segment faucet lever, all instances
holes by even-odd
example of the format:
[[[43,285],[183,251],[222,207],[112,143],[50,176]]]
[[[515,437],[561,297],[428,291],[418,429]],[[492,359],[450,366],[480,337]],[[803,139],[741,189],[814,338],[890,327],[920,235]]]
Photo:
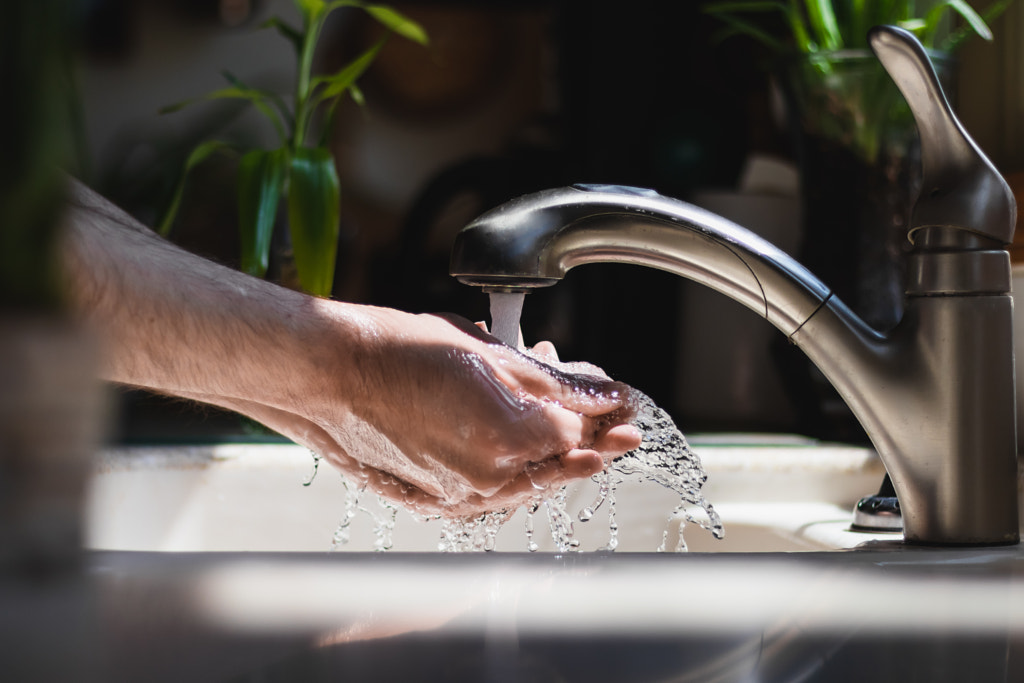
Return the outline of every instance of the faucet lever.
[[[1010,188],[991,162],[968,134],[953,112],[925,49],[911,32],[892,26],[876,26],[869,32],[869,42],[876,55],[907,101],[917,124],[921,142],[922,172],[922,190],[913,211],[909,239],[916,243],[917,232],[927,228],[952,228],[989,238],[1002,245],[1012,242],[1016,218],[1016,205]]]

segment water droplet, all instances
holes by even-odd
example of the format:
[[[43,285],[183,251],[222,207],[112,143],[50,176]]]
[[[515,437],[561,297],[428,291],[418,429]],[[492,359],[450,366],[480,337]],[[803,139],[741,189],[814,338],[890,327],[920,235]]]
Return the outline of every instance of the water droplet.
[[[322,456],[310,450],[310,454],[313,458],[313,469],[308,479],[301,484],[306,487],[311,485],[317,474],[320,462],[322,460]]]
[[[343,517],[333,535],[331,545],[329,551],[338,551],[349,542],[351,531],[350,527],[359,509],[359,504],[362,493],[365,489],[361,487],[355,488],[350,487],[347,481],[343,476],[342,479],[343,485],[346,490],[346,501]]]

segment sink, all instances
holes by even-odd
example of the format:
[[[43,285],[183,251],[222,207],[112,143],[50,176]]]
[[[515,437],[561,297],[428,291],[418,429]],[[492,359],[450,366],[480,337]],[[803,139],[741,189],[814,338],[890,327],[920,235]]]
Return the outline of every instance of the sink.
[[[512,552],[458,554],[431,552],[439,535],[434,525],[399,518],[392,552],[325,552],[344,507],[344,486],[326,466],[310,487],[301,486],[313,470],[309,453],[288,445],[224,445],[111,449],[101,453],[90,488],[83,573],[61,589],[74,618],[47,619],[35,591],[21,589],[12,619],[0,620],[0,656],[27,674],[58,663],[77,680],[379,682],[425,680],[456,682],[687,682],[832,683],[836,681],[1006,683],[1024,678],[1024,553],[1019,545],[993,548],[931,548],[904,545],[897,535],[861,535],[848,530],[853,501],[877,487],[882,471],[871,450],[777,436],[700,435],[690,439],[710,474],[706,492],[726,522],[726,540],[719,542],[693,524],[684,532],[692,553],[635,552],[657,544],[674,499],[646,485],[625,486],[618,502],[624,552],[523,553],[524,537],[515,519],[498,541]],[[349,550],[370,550],[374,538],[368,516],[358,521]],[[606,522],[582,532],[584,547],[606,542]],[[65,642],[63,660],[26,645]],[[586,486],[575,498],[589,503]]]
[[[302,486],[313,475],[313,460],[308,451],[290,444],[224,444],[216,445],[108,449],[101,453],[89,488],[85,544],[92,549],[183,552],[232,551],[315,552],[327,550],[344,511],[347,492],[340,476],[325,463],[309,486]],[[686,523],[684,537],[691,552],[788,552],[842,549],[880,537],[848,531],[852,508],[857,499],[876,490],[885,472],[871,449],[776,435],[706,435],[690,439],[709,474],[705,494],[722,516],[726,533],[722,541],[696,525]],[[648,482],[629,480],[618,488],[615,513],[619,531],[618,552],[647,552],[657,550],[667,527],[669,547],[675,546],[682,520],[668,517],[679,501],[675,493]],[[440,536],[440,522],[420,522],[403,511],[397,511],[392,546],[395,551],[436,551]],[[589,523],[574,523],[581,550],[597,550],[609,541],[608,507],[606,503]],[[519,510],[498,535],[496,551],[525,551],[525,513]],[[363,512],[351,524],[351,540],[342,550],[374,550],[374,518]],[[568,490],[568,508],[575,513],[592,502],[598,487],[588,480]],[[542,551],[554,550],[543,511],[537,511],[534,538]],[[391,514],[368,497],[361,503],[381,516]]]

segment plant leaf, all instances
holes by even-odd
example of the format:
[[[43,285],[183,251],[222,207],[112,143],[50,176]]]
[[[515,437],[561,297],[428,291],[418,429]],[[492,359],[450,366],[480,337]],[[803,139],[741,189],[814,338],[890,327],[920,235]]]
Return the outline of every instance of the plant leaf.
[[[990,42],[994,38],[991,30],[984,19],[964,0],[949,0],[948,5],[961,16],[974,31],[983,39]]]
[[[716,16],[729,26],[729,30],[720,35],[719,39],[733,35],[747,35],[777,51],[784,51],[787,47],[779,38],[770,34],[763,28],[745,19],[734,15],[748,13],[779,12],[783,14],[790,28],[798,50],[804,52],[810,52],[817,49],[817,44],[811,40],[801,12],[791,4],[775,0],[736,0],[728,2],[716,2],[704,6],[703,11],[710,15]]]
[[[729,29],[714,36],[714,41],[718,42],[734,35],[746,35],[764,44],[774,50],[783,51],[785,47],[782,43],[769,33],[752,23],[742,19],[727,15],[720,17],[724,23],[728,25]]]
[[[303,37],[302,32],[289,24],[279,17],[274,16],[268,19],[259,25],[259,29],[274,28],[280,34],[291,42],[295,48],[297,52],[301,50]]]
[[[407,17],[392,7],[384,5],[368,4],[359,0],[335,0],[323,3],[322,18],[324,18],[334,10],[344,7],[350,7],[362,9],[391,31],[421,45],[427,45],[429,41],[426,31],[416,22]]]
[[[280,148],[275,150],[252,150],[244,155],[239,163],[237,184],[241,257],[241,269],[252,276],[263,277],[266,273],[269,262],[270,244],[278,206],[287,171],[287,148]]]
[[[271,121],[283,143],[287,137],[280,116],[270,107],[266,103],[266,99],[273,99],[274,95],[270,93],[236,84],[229,87],[210,92],[205,95],[162,107],[159,111],[160,114],[173,113],[198,102],[222,99],[240,99],[249,101]]]
[[[387,36],[357,58],[334,74],[317,77],[313,82],[314,95],[310,99],[309,105],[305,112],[307,120],[302,123],[308,124],[318,107],[325,102],[329,102],[326,113],[323,119],[326,123],[320,142],[321,146],[325,143],[330,123],[333,119],[334,111],[340,95],[354,87],[356,81],[366,70],[371,65],[377,54],[386,42]],[[361,90],[359,94],[356,98],[362,95]]]
[[[294,0],[294,4],[304,18],[304,24],[307,28],[316,17],[325,10],[326,4],[323,0]]]
[[[191,170],[203,162],[216,152],[231,148],[230,144],[217,140],[211,140],[202,143],[195,147],[186,159],[181,175],[164,216],[158,226],[158,233],[165,238],[169,235],[176,217],[182,198],[187,177]]]
[[[289,225],[299,282],[304,290],[318,296],[329,296],[332,290],[338,237],[338,225],[340,213],[340,185],[332,156],[326,148],[296,148],[290,161],[288,203]]]
[[[334,122],[334,113],[340,100],[336,98],[327,109],[323,119],[326,123],[323,127],[318,145],[323,147],[327,147],[332,129],[331,121]],[[366,101],[363,92],[355,82],[348,87],[347,92],[354,103],[360,107],[365,107]]]
[[[355,82],[349,86],[348,92],[354,103],[361,107],[364,107],[366,103],[365,95]]]
[[[1003,13],[1014,0],[998,0],[991,4],[982,12],[981,17],[986,24],[990,23],[1003,14]],[[973,30],[971,26],[961,27],[961,28],[952,35],[946,39],[940,49],[948,51],[953,51],[972,34]]]
[[[843,47],[843,41],[832,5],[830,0],[806,0],[805,5],[807,11],[808,19],[817,43],[825,50],[835,50]]]
[[[250,87],[226,69],[221,73],[230,84],[242,90],[252,93],[257,98],[253,103],[277,126],[277,118],[269,109],[265,107],[264,100],[268,100],[276,106],[281,119],[288,125],[294,126],[294,119],[282,97],[273,91]],[[279,134],[283,136],[283,129],[277,127]]]
[[[985,40],[991,41],[993,37],[991,30],[984,19],[969,5],[963,0],[948,0],[933,7],[926,16],[926,27],[924,33],[930,38],[934,38],[939,23],[946,12],[950,10],[954,11],[962,17],[971,31],[975,33]]]
[[[325,86],[317,94],[317,101],[324,101],[341,94],[355,83],[358,78],[371,66],[374,60],[386,42],[386,38],[379,41],[351,62],[333,74],[326,76],[321,76],[314,79],[314,87]]]
[[[161,114],[166,114],[173,113],[198,102],[220,99],[252,99],[252,94],[244,89],[234,86],[213,91],[202,96],[192,98],[162,107],[157,111]]]
[[[383,25],[393,32],[421,45],[427,45],[429,41],[426,31],[417,23],[390,7],[382,5],[370,5],[365,8],[367,12]]]
[[[896,25],[914,34],[927,47],[929,43],[929,37],[926,31],[928,27],[926,20],[917,18],[919,19],[911,19],[897,22]]]

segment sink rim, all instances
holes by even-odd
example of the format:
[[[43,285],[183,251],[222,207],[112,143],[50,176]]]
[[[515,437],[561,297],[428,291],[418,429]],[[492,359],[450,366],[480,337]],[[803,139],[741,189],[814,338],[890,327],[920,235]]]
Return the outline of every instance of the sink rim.
[[[704,494],[725,515],[727,540],[721,546],[702,530],[687,526],[687,542],[695,551],[726,552],[789,550],[796,552],[847,549],[872,538],[846,530],[855,500],[876,488],[884,472],[874,451],[865,447],[825,443],[790,435],[697,435],[691,440],[710,475]],[[104,449],[98,455],[94,469],[97,477],[125,472],[133,474],[169,470],[189,476],[233,476],[235,471],[255,473],[287,465],[289,480],[280,485],[291,495],[299,491],[298,482],[308,480],[314,470],[309,451],[293,444],[219,443],[215,444],[130,446]],[[89,512],[88,544],[96,548],[195,550],[210,547],[187,537],[151,545],[120,542],[94,538],[91,531],[102,513]],[[729,540],[729,525],[743,525],[745,533],[758,528],[776,534],[769,542],[736,548]],[[752,503],[763,507],[761,520],[748,512],[740,518],[729,518],[737,507]],[[302,490],[301,495],[329,495],[315,490],[334,472],[325,466],[312,487]],[[282,546],[274,548],[328,549],[333,525],[316,546]],[[839,481],[851,482],[838,501],[827,502]],[[649,539],[631,545],[653,552],[659,541]],[[437,535],[412,547],[425,550],[436,546]],[[224,549],[272,549],[259,543],[251,546],[227,545]],[[186,518],[190,512],[168,508],[167,515]],[[628,508],[624,503],[620,508],[620,522],[628,524]],[[329,520],[332,526],[342,511],[340,502]],[[512,553],[526,546],[506,543]],[[627,489],[622,489],[620,500],[630,500]],[[403,518],[402,524],[416,524]],[[591,542],[595,548],[604,541]],[[655,531],[660,540],[661,526]],[[156,504],[147,497],[145,504]]]

